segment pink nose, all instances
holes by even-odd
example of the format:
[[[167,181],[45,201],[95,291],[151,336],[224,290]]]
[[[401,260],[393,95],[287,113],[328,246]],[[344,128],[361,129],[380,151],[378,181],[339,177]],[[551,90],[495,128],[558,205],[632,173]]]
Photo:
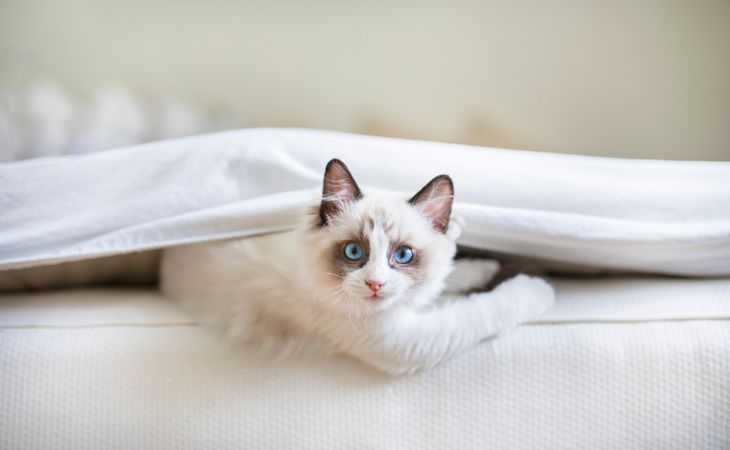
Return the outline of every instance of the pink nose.
[[[366,278],[365,282],[374,293],[378,291],[385,283],[377,280],[367,279]]]

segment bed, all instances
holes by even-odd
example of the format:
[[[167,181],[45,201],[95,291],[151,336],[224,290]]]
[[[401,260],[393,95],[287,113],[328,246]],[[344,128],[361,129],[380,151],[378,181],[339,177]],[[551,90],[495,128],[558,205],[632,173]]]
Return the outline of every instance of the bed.
[[[631,278],[555,280],[559,299],[552,313],[501,338],[486,342],[431,372],[393,379],[345,358],[269,360],[246,348],[231,348],[214,332],[202,327],[151,288],[93,288],[9,294],[0,297],[0,448],[727,448],[730,440],[730,279],[696,280],[636,277]]]
[[[425,143],[301,130],[246,130],[131,147],[82,157],[49,158],[0,165],[0,290],[0,380],[0,448],[730,448],[730,193],[730,163],[614,160]],[[557,306],[551,312],[503,337],[487,341],[434,370],[407,377],[388,377],[345,358],[315,357],[271,360],[245,347],[233,347],[159,294],[154,286],[132,287],[131,283],[154,281],[155,257],[106,267],[101,257],[132,258],[139,252],[188,243],[273,232],[290,228],[299,208],[311,199],[326,160],[336,155],[347,162],[364,183],[402,192],[445,170],[456,179],[456,210],[469,224],[460,244],[466,249],[530,258],[556,272]],[[125,286],[79,287],[82,283],[121,281]],[[70,263],[87,265],[80,271],[55,270]]]

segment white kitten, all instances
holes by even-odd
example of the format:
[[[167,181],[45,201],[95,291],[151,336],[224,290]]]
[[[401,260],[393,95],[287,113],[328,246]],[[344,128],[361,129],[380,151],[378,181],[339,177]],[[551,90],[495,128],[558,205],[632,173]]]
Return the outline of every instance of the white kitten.
[[[408,201],[391,195],[363,195],[344,163],[333,159],[326,167],[322,200],[297,231],[250,238],[182,246],[165,250],[161,268],[161,287],[164,293],[179,300],[206,321],[222,325],[233,338],[257,342],[265,346],[317,342],[326,349],[351,356],[390,374],[408,373],[433,366],[468,347],[537,316],[551,307],[555,293],[544,280],[520,275],[501,284],[491,292],[468,293],[485,286],[499,269],[497,262],[486,260],[453,260],[461,224],[457,218],[450,218],[454,187],[449,176],[436,177]]]

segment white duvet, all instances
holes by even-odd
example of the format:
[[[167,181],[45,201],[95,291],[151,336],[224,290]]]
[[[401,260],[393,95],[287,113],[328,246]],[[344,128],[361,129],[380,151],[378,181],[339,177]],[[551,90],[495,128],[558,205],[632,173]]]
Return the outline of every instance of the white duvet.
[[[697,276],[730,275],[730,163],[628,160],[506,150],[361,136],[322,131],[287,129],[250,129],[147,144],[89,155],[39,159],[0,164],[0,269],[18,268],[202,241],[286,230],[294,224],[302,207],[318,195],[325,163],[334,156],[346,162],[366,193],[370,186],[411,193],[434,176],[445,172],[453,177],[456,190],[455,212],[465,218],[468,224],[459,243],[469,247],[588,267]]]

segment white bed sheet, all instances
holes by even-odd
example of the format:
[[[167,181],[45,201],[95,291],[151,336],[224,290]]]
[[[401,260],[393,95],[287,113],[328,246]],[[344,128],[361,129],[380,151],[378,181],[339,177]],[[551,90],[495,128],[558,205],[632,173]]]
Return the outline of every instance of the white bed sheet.
[[[258,234],[289,229],[299,218],[304,204],[320,196],[323,170],[328,160],[336,156],[348,164],[367,195],[375,186],[411,196],[432,177],[445,172],[453,177],[456,191],[454,211],[468,222],[459,243],[468,247],[594,268],[696,276],[730,276],[730,162],[666,161],[630,160],[472,147],[444,143],[409,141],[312,130],[250,129],[153,143],[88,155],[37,159],[0,165],[0,270],[35,266],[165,247],[186,243]]]
[[[4,295],[0,300],[0,448],[544,448],[728,448],[730,438],[730,279],[700,280],[633,278],[583,281],[558,279],[558,303],[553,313],[504,337],[489,341],[434,370],[411,377],[389,378],[344,358],[268,362],[246,349],[227,347],[219,336],[201,327],[153,290],[95,289]]]

